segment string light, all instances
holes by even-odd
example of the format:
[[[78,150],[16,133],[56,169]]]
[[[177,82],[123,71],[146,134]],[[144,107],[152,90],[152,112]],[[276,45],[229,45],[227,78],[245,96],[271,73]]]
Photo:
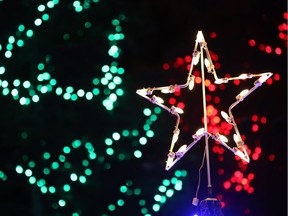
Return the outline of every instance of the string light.
[[[193,146],[204,136],[208,138],[210,137],[217,141],[229,150],[242,159],[247,162],[250,161],[248,153],[244,146],[244,142],[241,140],[237,125],[232,114],[232,109],[241,102],[257,88],[270,77],[272,76],[272,72],[267,72],[259,74],[242,74],[236,77],[230,77],[218,78],[214,65],[212,61],[208,47],[203,35],[202,31],[198,31],[195,45],[193,54],[191,58],[192,60],[191,66],[187,78],[187,82],[181,85],[173,85],[160,87],[146,88],[136,90],[136,93],[166,110],[169,111],[174,110],[169,108],[161,101],[161,103],[154,99],[157,96],[153,95],[151,99],[148,95],[151,95],[153,91],[161,91],[167,93],[173,93],[175,88],[185,88],[188,86],[191,90],[190,85],[193,78],[193,86],[195,77],[191,78],[193,67],[198,60],[201,59],[202,88],[203,105],[204,115],[204,128],[199,130],[192,136],[194,140],[178,155],[173,151],[175,144],[178,138],[180,132],[178,127],[180,121],[180,117],[177,112],[177,117],[175,129],[173,133],[173,136],[169,151],[168,157],[166,165],[166,170],[168,170]],[[223,111],[221,113],[222,117],[230,124],[232,124],[236,133],[236,137],[234,135],[234,140],[236,139],[236,147],[231,147],[227,145],[228,139],[224,136],[219,134],[213,135],[207,131],[207,124],[206,101],[204,70],[203,65],[205,65],[207,72],[212,73],[215,80],[215,84],[227,83],[232,80],[237,80],[250,79],[254,77],[260,77],[254,82],[254,86],[250,89],[246,89],[242,91],[236,96],[236,101],[229,108],[229,115]],[[204,56],[203,50],[205,50],[206,57],[204,60],[203,54]],[[200,47],[200,51],[198,51],[198,44]],[[174,111],[169,113],[171,113],[175,115]],[[193,64],[193,59],[195,61]]]

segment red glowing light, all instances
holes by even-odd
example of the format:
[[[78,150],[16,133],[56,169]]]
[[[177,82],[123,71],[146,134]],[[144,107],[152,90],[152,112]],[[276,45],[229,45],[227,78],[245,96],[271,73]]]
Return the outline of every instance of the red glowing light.
[[[162,65],[164,66],[162,66],[164,70],[168,70],[170,67],[170,65],[166,63],[164,64]]]
[[[221,68],[221,64],[218,62],[217,62],[214,64],[215,68],[216,70],[217,68],[217,70]]]
[[[176,88],[174,94],[176,96],[182,95],[181,94],[181,89],[180,88]]]
[[[225,181],[223,185],[224,188],[228,190],[231,186],[231,182],[227,181]]]
[[[192,59],[191,56],[186,56],[185,59],[186,62],[189,63],[190,63]]]
[[[270,54],[272,51],[272,50],[271,46],[266,46],[265,49],[266,53]]]
[[[268,158],[269,161],[274,161],[275,159],[275,154],[270,154]]]
[[[279,36],[280,39],[285,40],[286,40],[286,34],[282,32],[280,32],[278,36]]]
[[[252,130],[253,132],[257,132],[259,129],[259,128],[258,124],[253,124],[252,126]]]
[[[279,81],[280,79],[280,75],[278,74],[274,74],[274,80]]]
[[[195,77],[195,80],[194,80],[196,84],[200,84],[202,79],[200,78],[202,77],[197,76],[199,77]]]
[[[221,123],[220,122],[220,118],[217,116],[214,117],[212,122],[215,124]]]
[[[252,194],[254,192],[254,188],[253,187],[249,187],[247,191],[248,193]]]
[[[255,175],[254,173],[249,173],[247,177],[250,181],[253,179],[254,179]]]
[[[207,94],[206,97],[206,101],[211,101],[212,97],[210,94]]]
[[[276,49],[275,47],[275,52],[277,55],[281,55],[282,53],[282,52],[281,48],[277,47]]]
[[[265,117],[261,117],[260,121],[262,124],[266,124],[267,122],[267,118]]]
[[[200,76],[200,71],[199,70],[195,70],[193,73],[193,75],[197,77],[198,76]]]
[[[219,175],[223,175],[224,173],[224,169],[218,169],[218,173]]]
[[[185,108],[185,104],[183,102],[179,102],[177,105],[178,108],[183,109]]]
[[[216,104],[220,103],[220,97],[216,96],[215,98],[214,96],[214,101]]]
[[[235,187],[235,191],[240,192],[242,189],[243,188],[242,185],[236,185]]]
[[[218,55],[214,53],[211,53],[211,57],[213,61],[218,61]]]
[[[208,89],[212,92],[216,90],[216,85],[214,84],[210,84],[208,87]]]
[[[243,174],[239,171],[235,171],[234,174],[234,176],[238,178],[242,178],[243,176]]]
[[[272,78],[268,78],[266,82],[268,85],[272,85],[273,81]]]
[[[258,117],[255,113],[254,116],[253,114],[251,118],[253,122],[254,122],[258,121]]]
[[[176,65],[179,66],[184,64],[184,62],[183,58],[179,57],[177,57],[176,61]]]
[[[239,84],[240,86],[240,80],[233,80],[234,85],[238,86]]]
[[[207,79],[205,81],[205,86],[208,87],[211,83],[211,81]]]
[[[261,154],[262,150],[261,147],[256,147],[255,149],[255,153],[260,154]]]
[[[214,39],[214,38],[218,37],[217,36],[215,32],[211,32],[210,34],[210,38]]]
[[[168,100],[168,102],[170,105],[174,105],[176,103],[176,99],[172,97]]]
[[[284,12],[283,15],[283,17],[284,19],[288,19],[288,12]]]
[[[225,85],[224,84],[220,84],[219,87],[220,90],[225,90]]]
[[[257,160],[259,159],[259,154],[255,153],[252,154],[252,159],[256,161]]]
[[[241,182],[243,184],[241,185],[245,185],[248,184],[248,180],[245,178],[243,178]]]
[[[259,46],[259,50],[262,51],[266,50],[265,49],[265,45],[264,44],[260,44]]]
[[[252,48],[253,47],[256,45],[256,41],[252,39],[249,40],[249,44]]]

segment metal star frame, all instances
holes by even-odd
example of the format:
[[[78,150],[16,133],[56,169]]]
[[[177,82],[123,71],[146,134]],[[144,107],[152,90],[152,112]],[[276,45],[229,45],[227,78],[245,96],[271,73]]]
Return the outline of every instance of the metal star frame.
[[[208,187],[211,186],[210,175],[209,148],[208,143],[208,139],[211,138],[218,142],[233,153],[249,164],[250,159],[232,113],[232,109],[245,99],[249,95],[266,81],[274,73],[268,72],[257,74],[242,74],[236,77],[232,77],[218,78],[217,74],[210,55],[208,47],[203,35],[202,31],[198,31],[196,39],[190,67],[186,83],[159,87],[150,87],[136,90],[136,93],[153,103],[164,109],[176,117],[176,123],[166,163],[166,170],[168,170],[174,166],[196,143],[204,137],[205,139],[205,150],[207,166],[208,182]],[[221,111],[222,116],[229,124],[233,125],[235,133],[233,137],[236,144],[234,147],[230,147],[227,143],[228,141],[226,137],[218,133],[217,134],[213,134],[207,131],[206,95],[205,88],[205,78],[204,73],[206,67],[207,72],[213,75],[215,84],[227,83],[232,80],[238,80],[249,79],[255,77],[259,77],[254,83],[252,88],[241,91],[236,97],[236,101],[229,106],[228,113]],[[153,94],[154,91],[160,91],[163,93],[174,93],[177,88],[186,88],[193,89],[195,76],[192,73],[194,66],[198,64],[199,60],[201,64],[202,91],[203,111],[204,123],[203,128],[200,129],[192,136],[193,140],[190,144],[181,146],[177,151],[174,151],[174,146],[178,139],[180,132],[179,126],[180,120],[180,115],[184,110],[174,106],[169,107],[165,105],[163,100],[159,97]],[[204,53],[206,57],[204,60]]]

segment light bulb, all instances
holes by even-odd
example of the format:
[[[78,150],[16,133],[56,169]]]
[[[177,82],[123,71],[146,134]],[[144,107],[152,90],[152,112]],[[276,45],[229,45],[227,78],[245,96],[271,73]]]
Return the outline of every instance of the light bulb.
[[[195,51],[193,55],[193,65],[197,65],[199,61],[200,57],[200,52],[196,51]]]
[[[153,103],[157,102],[155,103],[160,103],[160,104],[164,103],[164,100],[161,98],[154,95],[153,96],[151,99],[151,100]]]
[[[245,89],[239,93],[236,97],[236,99],[242,101],[240,100],[244,100],[243,99],[247,94],[249,91],[248,89]]]
[[[178,139],[180,131],[181,130],[178,129],[174,130],[172,141],[172,144],[175,144]]]
[[[177,152],[182,152],[182,153],[186,150],[187,146],[186,144],[184,145],[183,145],[179,148]]]
[[[164,88],[160,91],[163,93],[174,93],[175,91],[175,87],[174,86],[170,86],[168,87],[162,87]]]
[[[231,117],[229,117],[227,113],[223,111],[221,111],[221,116],[227,121],[225,122],[232,123]]]
[[[235,134],[234,133],[233,138],[236,144],[237,143],[240,141],[241,141],[237,134]]]
[[[192,75],[189,82],[189,90],[192,90],[194,87],[194,83],[195,77],[196,76]]]
[[[245,79],[248,78],[248,75],[246,74],[242,74],[237,78],[241,79]]]
[[[196,133],[197,136],[203,135],[205,130],[203,129],[205,128],[201,128],[197,130]]]
[[[176,153],[176,155],[178,158],[183,156],[184,153],[187,147],[186,143],[185,145],[182,145],[178,150]]]
[[[198,140],[196,139],[200,139],[205,132],[204,128],[200,128],[200,130],[199,128],[193,136],[192,134],[193,139]]]
[[[177,107],[175,107],[175,111],[180,114],[183,114],[184,112],[181,108]]]
[[[225,143],[229,141],[228,140],[224,135],[218,134],[217,133],[217,137],[220,141]]]
[[[210,63],[208,59],[206,58],[205,57],[204,63],[207,68],[210,66]]]

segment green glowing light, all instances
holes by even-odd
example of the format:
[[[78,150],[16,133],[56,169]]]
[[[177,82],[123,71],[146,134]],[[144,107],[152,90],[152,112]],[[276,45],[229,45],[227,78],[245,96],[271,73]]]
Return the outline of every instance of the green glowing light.
[[[58,201],[59,206],[64,207],[66,205],[66,201],[62,199]]]
[[[119,199],[117,202],[117,203],[119,206],[123,206],[125,203],[123,199]]]
[[[168,197],[172,197],[174,193],[174,190],[172,189],[168,189],[166,193],[167,198]]]
[[[79,176],[79,182],[83,184],[86,183],[87,180],[85,176]]]
[[[27,38],[28,37],[32,37],[34,33],[33,34],[33,30],[30,29],[26,31]]]
[[[163,185],[160,185],[158,188],[159,191],[163,193],[166,192],[167,188]]]
[[[17,165],[15,170],[17,170],[15,171],[19,174],[22,174],[23,172],[24,171],[22,166],[18,165]]]
[[[128,130],[124,130],[123,129],[122,134],[124,137],[128,137],[130,133]]]
[[[119,140],[121,136],[120,135],[119,133],[115,132],[112,134],[112,138],[117,141],[118,140]]]
[[[67,146],[66,145],[63,149],[63,151],[65,154],[69,154],[71,152],[71,148]]]
[[[146,137],[142,137],[139,139],[139,143],[142,145],[148,144],[147,143],[147,138]]]
[[[114,150],[112,148],[108,148],[107,147],[106,152],[108,155],[113,155],[114,154]]]
[[[32,176],[32,170],[28,169],[25,171],[25,175],[28,177]]]
[[[137,158],[141,158],[142,156],[142,152],[139,150],[135,150],[134,152],[134,156]]]
[[[63,187],[63,189],[65,192],[69,192],[71,189],[70,185],[69,184],[65,184]]]
[[[49,188],[49,192],[53,194],[54,193],[56,192],[56,188],[54,186],[50,186]]]
[[[78,177],[75,173],[73,173],[70,175],[70,179],[73,181],[77,181]]]
[[[29,181],[30,184],[35,184],[36,182],[36,178],[33,176],[31,176],[28,181]]]
[[[152,209],[156,212],[158,212],[160,209],[160,205],[158,204],[154,204],[152,207]]]
[[[85,173],[87,176],[91,176],[92,174],[92,170],[88,168],[86,170],[85,168]]]
[[[110,204],[108,207],[109,212],[110,211],[114,211],[116,208],[117,207],[113,204]]]
[[[128,191],[128,190],[127,186],[124,185],[120,187],[120,192],[125,193]]]
[[[43,12],[45,9],[45,5],[39,5],[37,9],[38,9],[39,12]]]

